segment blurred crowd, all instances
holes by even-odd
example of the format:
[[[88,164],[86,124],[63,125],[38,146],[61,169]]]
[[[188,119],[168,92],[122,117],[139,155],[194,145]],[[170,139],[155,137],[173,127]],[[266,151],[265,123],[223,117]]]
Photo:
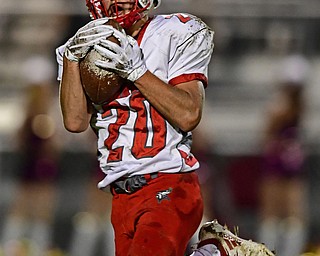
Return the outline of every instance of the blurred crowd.
[[[0,256],[48,255],[57,256],[68,255],[73,256],[114,255],[112,227],[109,220],[111,197],[110,193],[99,191],[96,186],[102,174],[97,164],[95,148],[95,134],[89,130],[83,134],[71,134],[65,131],[63,127],[58,104],[58,83],[56,79],[56,66],[54,54],[54,48],[67,39],[76,29],[89,20],[88,16],[76,15],[72,18],[63,16],[54,20],[54,36],[47,31],[47,38],[43,35],[38,39],[48,43],[48,48],[37,48],[33,42],[34,38],[29,38],[29,43],[33,45],[32,56],[25,54],[25,59],[16,71],[19,81],[19,106],[16,116],[11,115],[9,120],[14,123],[10,136],[2,139],[10,145],[9,149],[2,150],[0,157]],[[311,61],[286,31],[278,28],[279,34],[271,32],[264,51],[276,57],[272,69],[277,71],[269,75],[269,93],[261,102],[259,114],[259,133],[255,135],[257,143],[253,151],[239,149],[236,154],[222,153],[220,144],[214,142],[219,140],[217,133],[214,129],[216,120],[208,121],[215,112],[215,102],[210,102],[210,96],[218,87],[219,75],[213,75],[218,79],[207,87],[209,101],[204,120],[194,132],[193,152],[202,165],[198,171],[205,203],[203,222],[217,218],[220,223],[226,223],[229,227],[238,226],[242,237],[253,239],[263,243],[276,252],[278,256],[320,255],[320,228],[315,228],[313,211],[319,202],[313,202],[314,184],[320,185],[316,171],[319,164],[319,156],[315,154],[306,142],[305,122],[308,117],[308,88],[310,81]],[[217,32],[218,53],[223,50],[224,38],[220,38]],[[216,73],[220,71],[223,54],[219,54],[218,62]],[[232,46],[239,51],[247,49],[240,43]],[[1,19],[0,24],[9,24],[5,19]],[[195,236],[189,247],[198,240]],[[213,57],[213,67],[215,71],[215,57]],[[216,27],[218,32],[224,28]],[[1,45],[7,42],[3,39]],[[15,36],[19,38],[17,30]],[[10,58],[4,53],[4,57]]]

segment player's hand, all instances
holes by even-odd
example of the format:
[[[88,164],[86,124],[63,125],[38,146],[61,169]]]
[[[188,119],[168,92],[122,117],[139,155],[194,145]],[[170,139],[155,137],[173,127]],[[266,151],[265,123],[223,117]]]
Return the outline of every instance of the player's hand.
[[[106,38],[113,34],[113,32],[108,26],[102,25],[108,21],[108,18],[102,18],[100,19],[94,20],[90,22],[78,30],[74,36],[68,40],[64,54],[67,59],[71,61],[77,62],[86,56],[86,55],[93,45],[99,42],[102,38]]]
[[[98,60],[94,63],[99,67],[114,72],[118,74],[122,77],[127,79],[133,82],[142,76],[147,70],[143,56],[142,51],[137,42],[134,38],[113,28],[111,28],[113,31],[113,36],[117,38],[120,43],[120,46],[106,39],[102,39],[98,44],[94,45],[95,50],[99,52],[107,60]]]

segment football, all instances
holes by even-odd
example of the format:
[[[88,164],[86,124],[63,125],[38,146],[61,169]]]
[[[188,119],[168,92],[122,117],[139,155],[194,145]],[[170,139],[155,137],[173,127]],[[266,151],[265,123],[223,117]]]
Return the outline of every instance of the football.
[[[88,53],[85,58],[81,60],[79,64],[81,81],[85,92],[89,99],[95,104],[104,104],[109,102],[114,99],[126,81],[127,80],[114,73],[100,68],[96,66],[94,62],[99,59],[104,60],[106,59],[102,56],[93,48]],[[114,20],[110,19],[105,25],[110,25],[119,30],[122,29],[119,23]],[[118,44],[120,44],[118,40],[113,36],[107,37],[107,39]]]

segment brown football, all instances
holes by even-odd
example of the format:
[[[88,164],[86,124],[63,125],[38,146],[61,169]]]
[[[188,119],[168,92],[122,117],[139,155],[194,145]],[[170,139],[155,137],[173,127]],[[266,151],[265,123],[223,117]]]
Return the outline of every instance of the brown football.
[[[83,87],[88,97],[93,103],[97,104],[101,104],[109,102],[114,99],[116,95],[127,80],[112,72],[102,69],[96,66],[94,62],[99,59],[106,60],[96,50],[91,49],[84,59],[81,60],[79,64],[80,68],[80,75]],[[110,25],[114,27],[119,30],[122,30],[121,26],[117,22],[113,20],[109,20],[105,25]],[[118,44],[120,44],[118,40],[113,36],[107,37],[107,39]]]

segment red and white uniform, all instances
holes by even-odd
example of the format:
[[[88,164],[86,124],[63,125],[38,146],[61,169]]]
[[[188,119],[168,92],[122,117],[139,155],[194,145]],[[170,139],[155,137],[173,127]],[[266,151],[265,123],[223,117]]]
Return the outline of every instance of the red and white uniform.
[[[199,164],[190,151],[192,138],[190,133],[183,132],[166,121],[156,109],[152,107],[135,86],[127,86],[117,99],[104,106],[105,113],[97,113],[93,126],[97,130],[100,167],[106,175],[104,179],[98,183],[99,188],[104,188],[120,177],[157,172],[169,173],[188,172],[198,168]],[[191,15],[178,13],[169,15],[156,15],[143,29],[137,39],[143,52],[148,70],[167,83],[173,86],[180,83],[198,79],[207,87],[207,78],[208,68],[213,48],[213,32],[199,19]],[[64,52],[63,45],[58,52]],[[61,77],[61,67],[59,72]]]

